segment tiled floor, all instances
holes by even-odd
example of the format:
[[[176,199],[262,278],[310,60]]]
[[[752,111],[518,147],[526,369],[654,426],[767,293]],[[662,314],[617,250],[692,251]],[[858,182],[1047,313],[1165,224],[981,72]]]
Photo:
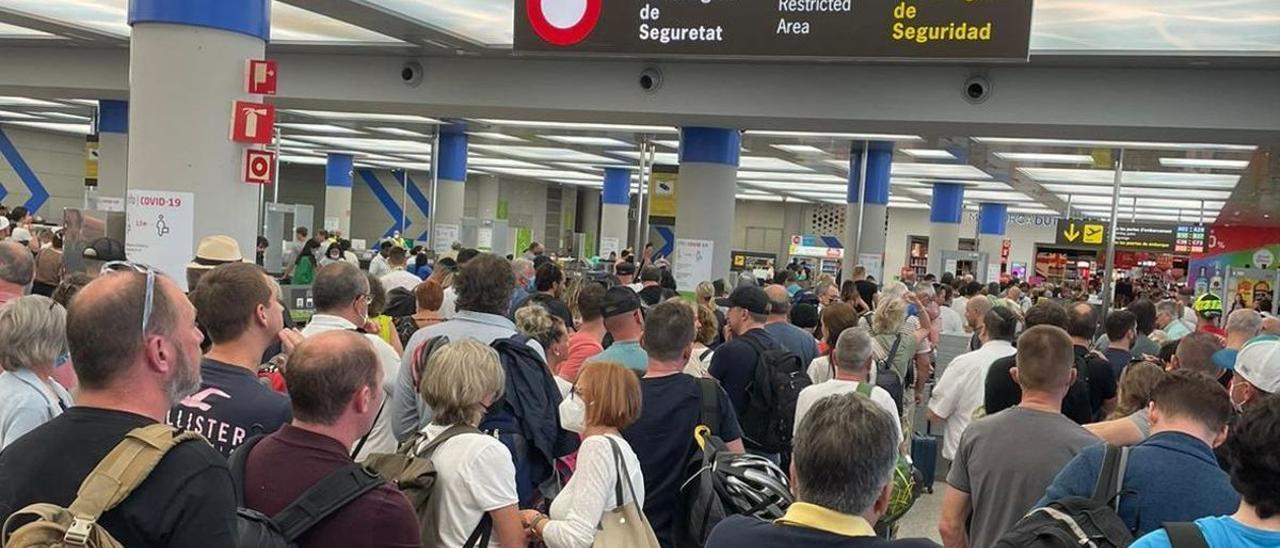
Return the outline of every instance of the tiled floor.
[[[941,513],[943,492],[946,485],[940,481],[935,484],[935,492],[931,494],[922,494],[910,511],[900,520],[897,538],[913,538],[918,537],[927,538],[940,543],[937,524]]]

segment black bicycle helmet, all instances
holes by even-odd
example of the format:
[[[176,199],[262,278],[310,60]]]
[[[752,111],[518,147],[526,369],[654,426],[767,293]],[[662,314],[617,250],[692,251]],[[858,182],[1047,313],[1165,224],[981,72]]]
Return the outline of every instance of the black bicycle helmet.
[[[713,469],[715,489],[726,506],[728,513],[745,515],[771,521],[782,517],[793,500],[786,475],[778,466],[768,459],[754,455],[721,453],[718,457]]]

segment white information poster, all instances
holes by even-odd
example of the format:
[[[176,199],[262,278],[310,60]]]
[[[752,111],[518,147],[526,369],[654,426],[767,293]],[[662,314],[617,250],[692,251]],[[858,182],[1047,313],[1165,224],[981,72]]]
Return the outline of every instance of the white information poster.
[[[436,224],[434,228],[434,233],[432,241],[433,249],[438,253],[444,253],[449,252],[453,243],[460,240],[460,226],[455,224]]]
[[[151,266],[170,277],[183,291],[187,291],[186,266],[193,258],[194,238],[194,195],[190,193],[130,189],[127,194],[126,225],[126,253],[129,260]]]
[[[339,229],[340,225],[340,217],[325,217],[323,225],[325,230],[331,232]]]
[[[675,242],[673,269],[673,273],[678,291],[691,292],[699,282],[711,280],[712,276],[714,242],[706,240],[685,239],[677,238]]]
[[[477,242],[476,249],[485,252],[492,252],[493,242],[493,227],[477,227]]]
[[[943,271],[946,272],[956,273],[958,265],[956,260],[949,259],[944,261],[944,267]]]
[[[599,256],[606,259],[610,256],[611,253],[616,253],[620,251],[619,246],[620,245],[619,238],[613,237],[601,237],[599,247]]]
[[[865,267],[867,274],[873,277],[877,280],[885,280],[883,270],[883,258],[881,254],[869,253],[861,253],[859,256],[859,264]]]

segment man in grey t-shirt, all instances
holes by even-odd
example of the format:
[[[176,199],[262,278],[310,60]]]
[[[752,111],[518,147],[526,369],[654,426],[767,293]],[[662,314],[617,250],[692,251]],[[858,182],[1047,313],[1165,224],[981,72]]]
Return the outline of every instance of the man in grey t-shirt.
[[[1075,380],[1074,355],[1071,339],[1064,330],[1055,326],[1043,325],[1030,328],[1019,338],[1015,369],[1011,371],[1022,390],[1021,404],[975,422],[964,433],[948,476],[939,529],[946,546],[990,547],[1034,506],[1061,469],[1086,447],[1099,443],[1098,439],[1083,428],[1061,414],[1061,400]]]

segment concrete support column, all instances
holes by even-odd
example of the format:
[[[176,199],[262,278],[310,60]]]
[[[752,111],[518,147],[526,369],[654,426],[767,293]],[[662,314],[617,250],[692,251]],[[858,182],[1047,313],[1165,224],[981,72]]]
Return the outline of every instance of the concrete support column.
[[[680,238],[712,241],[714,245],[712,256],[712,279],[723,278],[729,280],[734,227],[736,180],[741,148],[741,131],[733,129],[695,127],[686,127],[681,130],[680,152],[680,178],[677,197],[676,236]],[[692,291],[691,287],[680,287],[680,291]]]
[[[442,127],[439,142],[439,150],[432,152],[438,154],[439,186],[436,192],[436,202],[434,206],[437,217],[435,222],[439,224],[459,225],[464,214],[465,198],[465,186],[467,169],[468,136],[462,128]],[[496,197],[493,202],[496,209]]]
[[[869,275],[884,281],[884,255],[886,240],[885,224],[889,194],[890,176],[894,146],[893,142],[875,141],[867,143],[855,143],[851,151],[850,170],[847,197],[845,232],[843,239],[846,254],[842,264],[843,279],[851,279],[854,266],[860,264],[867,267]],[[865,191],[865,200],[860,200],[858,179],[862,173],[862,160],[865,144],[867,158]],[[869,256],[878,257],[878,261],[872,261]],[[858,234],[859,227],[861,231],[860,246]],[[868,261],[863,261],[862,256],[868,256]]]
[[[233,100],[259,101],[260,97],[246,93],[246,61],[265,57],[265,45],[269,37],[271,3],[267,0],[131,0],[127,19],[132,28],[130,49],[129,100],[128,189],[162,190],[193,193],[194,241],[167,241],[173,252],[192,256],[195,240],[219,233],[233,237],[247,257],[255,249],[257,230],[257,204],[259,186],[242,182],[241,168],[247,146],[230,140]]]
[[[601,192],[593,189],[584,188],[578,191],[579,217],[578,230],[587,234],[587,248],[580,250],[580,255],[587,257],[598,255],[598,250],[600,231]]]
[[[499,194],[499,183],[497,178],[493,176],[479,176],[474,178],[470,183],[476,187],[477,205],[476,216],[481,219],[497,219],[498,214]]]
[[[631,170],[626,168],[606,168],[601,196],[601,200],[599,220],[599,239],[596,246],[601,256],[607,259],[609,250],[601,247],[606,239],[611,239],[616,242],[617,247],[615,251],[619,252],[626,247],[629,227],[630,194],[631,180]]]
[[[931,206],[928,252],[928,273],[942,276],[944,266],[942,255],[942,251],[956,251],[959,247],[960,228],[963,214],[964,186],[958,183],[935,183],[933,187],[933,200]]]
[[[353,176],[353,156],[349,154],[335,153],[328,153],[325,174],[325,201],[324,222],[321,226],[329,225],[329,219],[338,219],[337,228],[345,238],[350,238]]]
[[[978,251],[987,253],[988,265],[995,265],[1000,263],[1000,254],[1007,229],[1008,205],[1001,203],[981,203],[979,212]]]
[[[98,184],[95,197],[124,198],[126,193],[128,166],[128,101],[100,100],[98,114],[99,152],[99,169]]]

